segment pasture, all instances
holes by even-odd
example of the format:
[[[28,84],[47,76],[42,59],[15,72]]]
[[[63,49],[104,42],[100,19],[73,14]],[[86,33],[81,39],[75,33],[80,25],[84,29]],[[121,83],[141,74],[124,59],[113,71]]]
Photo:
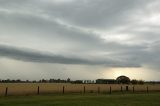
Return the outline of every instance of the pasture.
[[[9,95],[27,95],[44,94],[65,94],[78,93],[82,94],[87,93],[107,93],[122,92],[126,92],[126,85],[127,87],[128,85],[128,90],[127,92],[153,92],[160,91],[160,84],[152,85],[130,85],[112,84],[79,84],[61,83],[0,83],[0,96]]]
[[[89,94],[63,94],[54,94],[48,95],[50,94],[45,95],[19,96],[14,96],[0,97],[0,106],[160,106],[160,93],[138,94],[114,94],[110,95],[102,94],[97,94],[91,93]]]

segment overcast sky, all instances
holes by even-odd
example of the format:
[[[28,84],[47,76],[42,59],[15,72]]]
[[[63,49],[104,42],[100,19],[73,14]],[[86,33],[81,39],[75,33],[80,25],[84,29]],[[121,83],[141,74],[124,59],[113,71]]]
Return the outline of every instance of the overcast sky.
[[[44,78],[48,79],[51,78],[56,78],[67,79],[68,77],[72,79],[86,79],[109,78],[115,78],[121,75],[126,75],[132,79],[155,80],[160,80],[160,5],[160,0],[0,0],[0,79],[27,79],[36,80]]]

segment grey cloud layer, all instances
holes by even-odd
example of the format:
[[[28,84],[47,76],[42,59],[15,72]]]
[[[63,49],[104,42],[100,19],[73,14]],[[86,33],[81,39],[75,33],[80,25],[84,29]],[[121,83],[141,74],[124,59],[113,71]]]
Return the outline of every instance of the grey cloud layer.
[[[14,47],[8,46],[0,45],[0,56],[1,56],[14,59],[23,61],[34,62],[50,63],[70,64],[86,64],[90,63],[86,60],[79,59],[66,57],[57,55],[44,53],[38,51],[27,49],[22,48],[24,49],[22,49]]]
[[[123,63],[121,63],[117,61],[106,59],[108,60],[89,60],[80,58],[72,57],[67,57],[59,55],[54,54],[52,53],[42,52],[30,49],[22,48],[13,47],[13,46],[0,45],[0,56],[13,59],[29,62],[35,62],[46,63],[50,63],[67,64],[76,64],[80,65],[78,64],[89,65],[103,65],[111,67],[139,67],[139,65],[133,63],[129,63],[122,61],[121,62]]]
[[[0,0],[0,43],[4,44],[13,45],[15,46],[8,46],[0,45],[0,56],[3,56],[11,58],[25,61],[38,62],[45,62],[67,64],[77,64],[100,65],[105,65],[109,67],[141,67],[144,65],[151,67],[159,68],[158,62],[160,61],[159,50],[159,43],[160,39],[159,34],[159,28],[158,22],[154,23],[147,21],[142,20],[149,20],[149,17],[154,14],[158,14],[160,10],[159,8],[153,8],[154,6],[158,7],[159,1],[143,0],[83,0],[72,0],[69,2],[57,2],[53,0],[28,0],[24,1],[20,0]],[[16,46],[20,45],[23,47],[31,48],[36,50],[36,52],[26,49],[21,49]],[[123,37],[127,36],[129,38],[127,40],[113,39],[117,36]],[[59,55],[47,54],[45,53],[46,50],[57,54]],[[101,33],[105,32],[105,39],[101,38]],[[39,53],[38,51],[44,51]],[[111,36],[112,40],[109,39]]]

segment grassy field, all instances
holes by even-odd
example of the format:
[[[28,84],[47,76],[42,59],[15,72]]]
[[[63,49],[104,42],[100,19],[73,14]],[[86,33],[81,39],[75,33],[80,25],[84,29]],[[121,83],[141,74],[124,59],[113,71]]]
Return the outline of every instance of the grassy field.
[[[136,92],[141,92],[139,91],[146,92],[147,90],[147,86],[148,86],[149,92],[156,91],[160,91],[160,84],[153,85],[129,85],[111,84],[79,84],[61,83],[0,83],[0,96],[4,96],[5,94],[6,87],[8,87],[8,90],[7,95],[27,95],[36,94],[39,86],[39,88],[40,94],[51,93],[58,93],[62,94],[63,90],[63,86],[65,89],[64,88],[65,93],[83,93],[84,91],[84,86],[85,88],[85,92],[88,93],[97,93],[99,91],[101,93],[105,93],[110,91],[110,86],[112,87],[112,91],[114,92],[121,91],[121,87],[122,87],[124,92],[126,88],[127,85],[129,87],[129,91],[133,92],[132,91],[134,86],[135,93]]]
[[[22,96],[14,96],[0,97],[0,106],[160,106],[160,93],[151,93],[149,94],[116,94],[110,95],[98,94],[100,95],[94,94],[88,94],[82,95],[78,94],[74,95],[69,94],[61,95],[48,95]]]

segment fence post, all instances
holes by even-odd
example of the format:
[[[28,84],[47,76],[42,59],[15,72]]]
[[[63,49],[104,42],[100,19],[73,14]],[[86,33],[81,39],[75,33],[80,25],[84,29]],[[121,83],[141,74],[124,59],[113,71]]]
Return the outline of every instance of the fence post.
[[[63,95],[64,93],[65,87],[63,85]]]
[[[133,94],[135,92],[134,85],[133,87]]]
[[[83,91],[85,95],[86,90],[85,85]]]
[[[110,85],[110,95],[112,93],[112,89]]]
[[[128,86],[126,86],[126,91],[128,91]]]
[[[6,97],[8,94],[8,87],[6,87],[5,94]]]
[[[149,90],[148,89],[148,85],[147,88],[147,94]]]
[[[38,85],[37,93],[39,96],[39,92],[40,90]]]

